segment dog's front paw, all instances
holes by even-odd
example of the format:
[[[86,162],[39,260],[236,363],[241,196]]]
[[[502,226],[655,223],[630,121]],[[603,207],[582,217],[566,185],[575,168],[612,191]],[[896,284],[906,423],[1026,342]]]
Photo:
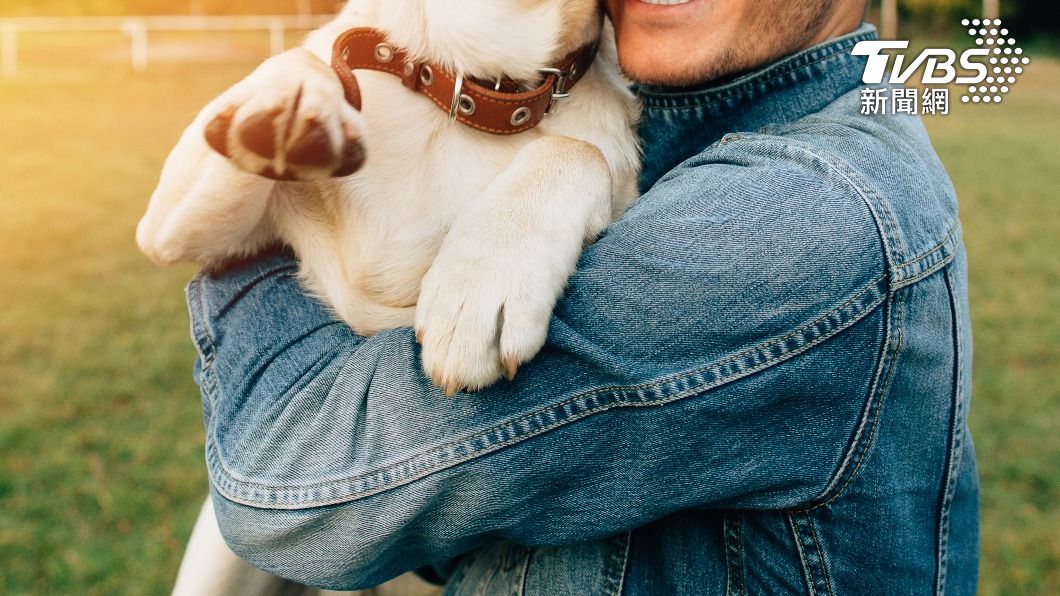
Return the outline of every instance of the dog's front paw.
[[[351,175],[360,169],[366,159],[361,139],[364,128],[361,115],[346,102],[341,84],[331,69],[306,50],[293,50],[268,60],[253,74],[220,97],[206,112],[205,138],[208,144],[243,170],[278,180],[314,180]]]
[[[475,391],[489,386],[504,376],[511,380],[515,378],[519,366],[531,359],[542,347],[546,338],[551,312],[562,286],[555,288],[548,278],[548,265],[532,263],[502,244],[485,248],[479,238],[449,238],[423,281],[416,312],[416,337],[421,346],[424,369],[434,384],[450,396],[459,391]]]

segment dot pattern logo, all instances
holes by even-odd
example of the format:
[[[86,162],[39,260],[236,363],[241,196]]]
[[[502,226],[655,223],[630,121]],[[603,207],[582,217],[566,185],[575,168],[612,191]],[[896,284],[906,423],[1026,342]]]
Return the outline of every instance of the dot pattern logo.
[[[1009,29],[1003,28],[1001,19],[964,19],[961,23],[975,40],[976,45],[989,51],[988,77],[980,84],[968,86],[965,93],[961,98],[962,103],[1000,103],[1024,71],[1024,67],[1030,63],[1030,58],[1024,55],[1023,49],[1016,45],[1016,40],[1010,36]]]

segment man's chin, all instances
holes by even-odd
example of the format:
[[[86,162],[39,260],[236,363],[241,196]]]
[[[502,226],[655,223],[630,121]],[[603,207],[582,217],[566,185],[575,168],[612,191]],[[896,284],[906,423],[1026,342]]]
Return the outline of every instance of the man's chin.
[[[667,56],[665,52],[639,52],[635,51],[619,52],[619,59],[621,68],[626,77],[638,83],[652,85],[682,87],[702,85],[729,75],[727,66],[732,58],[724,54],[699,60],[677,60]]]

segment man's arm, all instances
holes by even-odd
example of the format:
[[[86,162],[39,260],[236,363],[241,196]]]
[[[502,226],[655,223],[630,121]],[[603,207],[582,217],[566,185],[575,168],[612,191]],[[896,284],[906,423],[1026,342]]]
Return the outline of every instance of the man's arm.
[[[876,375],[885,334],[886,268],[876,222],[857,191],[823,160],[783,158],[783,144],[757,137],[728,143],[666,177],[586,252],[552,320],[547,346],[512,382],[446,399],[424,376],[411,329],[390,330],[369,338],[357,337],[299,289],[291,257],[277,256],[217,278],[201,276],[188,287],[207,425],[207,455],[221,531],[237,553],[270,572],[314,585],[347,588],[372,585],[407,570],[502,539],[527,544],[566,544],[611,535],[691,507],[788,508],[828,497],[833,479],[844,472]]]

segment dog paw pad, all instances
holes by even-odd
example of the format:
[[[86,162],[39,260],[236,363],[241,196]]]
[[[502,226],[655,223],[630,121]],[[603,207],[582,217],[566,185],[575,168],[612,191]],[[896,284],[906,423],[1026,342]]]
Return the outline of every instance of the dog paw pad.
[[[287,162],[291,164],[311,166],[324,167],[334,162],[335,156],[328,130],[324,126],[317,118],[310,118],[306,121],[301,135],[292,142],[287,152]]]
[[[352,175],[361,169],[364,164],[366,157],[364,146],[358,139],[352,139],[347,141],[343,149],[342,158],[339,166],[334,172],[334,177],[344,177]]]
[[[228,136],[237,108],[232,106],[219,114],[208,123],[205,130],[205,137],[209,146],[222,155],[230,158],[230,153],[228,147]]]
[[[239,134],[239,140],[244,147],[258,156],[268,159],[275,158],[277,150],[277,120],[284,111],[280,107],[273,110],[252,114],[240,125]]]

